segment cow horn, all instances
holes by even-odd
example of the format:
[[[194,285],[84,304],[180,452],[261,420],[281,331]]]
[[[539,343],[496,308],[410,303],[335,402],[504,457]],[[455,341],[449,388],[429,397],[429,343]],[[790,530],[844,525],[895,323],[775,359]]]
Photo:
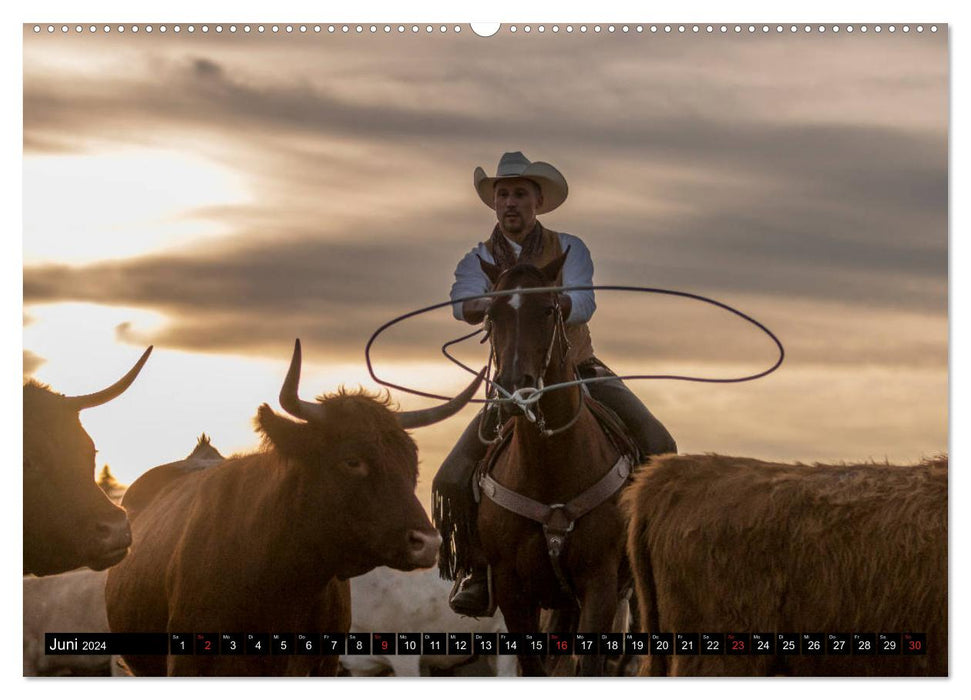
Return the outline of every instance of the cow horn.
[[[296,339],[291,363],[279,396],[280,404],[290,415],[307,421],[312,420],[323,421],[325,416],[322,404],[304,401],[299,398],[298,391],[302,361],[302,357],[300,340]]]
[[[484,367],[470,385],[460,394],[444,404],[432,408],[396,413],[397,419],[402,428],[407,429],[424,427],[443,420],[455,414],[465,406],[476,392],[488,368]]]
[[[121,394],[132,384],[147,360],[154,346],[149,346],[130,371],[119,380],[110,386],[98,392],[78,396],[64,397],[66,402],[78,411],[107,403]]]

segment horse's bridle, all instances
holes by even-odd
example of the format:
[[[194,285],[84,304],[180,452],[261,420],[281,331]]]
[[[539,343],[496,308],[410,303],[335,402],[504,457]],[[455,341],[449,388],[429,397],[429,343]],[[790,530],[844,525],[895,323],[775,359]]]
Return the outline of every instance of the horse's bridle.
[[[570,345],[561,306],[557,294],[554,298],[553,312],[555,316],[553,328],[541,368],[537,379],[538,387],[522,387],[511,394],[498,384],[489,379],[489,385],[506,394],[506,397],[494,401],[480,413],[479,439],[487,444],[500,440],[501,424],[496,426],[497,436],[491,440],[487,440],[482,433],[485,416],[490,407],[498,408],[498,402],[507,401],[516,404],[530,422],[534,422],[542,437],[550,437],[565,431],[575,424],[582,412],[583,406],[582,397],[572,418],[565,424],[553,429],[548,429],[537,399],[529,400],[532,395],[543,392],[544,386],[544,378],[552,360],[552,354],[558,337],[562,340],[563,350],[561,361],[565,361],[569,355]],[[492,321],[486,312],[485,336],[481,342],[490,341],[490,350],[489,363],[490,369],[496,357],[495,346],[492,342]],[[529,407],[535,402],[535,409]]]

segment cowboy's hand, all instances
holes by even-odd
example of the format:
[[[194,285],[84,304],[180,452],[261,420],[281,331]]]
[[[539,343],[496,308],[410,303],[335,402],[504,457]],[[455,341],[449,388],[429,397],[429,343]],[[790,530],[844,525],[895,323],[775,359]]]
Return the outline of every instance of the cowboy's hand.
[[[572,307],[572,299],[567,293],[559,293],[557,296],[563,319],[565,320],[569,318]]]
[[[490,304],[490,299],[474,299],[463,302],[462,309],[463,317],[466,322],[474,325],[482,322]]]

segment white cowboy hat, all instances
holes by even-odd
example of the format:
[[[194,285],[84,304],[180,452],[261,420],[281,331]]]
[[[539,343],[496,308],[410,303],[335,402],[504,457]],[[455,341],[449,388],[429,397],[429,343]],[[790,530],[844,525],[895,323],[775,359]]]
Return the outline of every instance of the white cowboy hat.
[[[543,197],[543,204],[537,208],[536,214],[543,214],[554,210],[564,202],[568,194],[568,185],[562,174],[553,166],[544,162],[530,162],[521,151],[504,153],[498,164],[495,177],[488,177],[482,167],[477,167],[474,172],[474,186],[482,201],[490,208],[494,208],[494,184],[501,179],[524,178],[533,181],[540,187]]]

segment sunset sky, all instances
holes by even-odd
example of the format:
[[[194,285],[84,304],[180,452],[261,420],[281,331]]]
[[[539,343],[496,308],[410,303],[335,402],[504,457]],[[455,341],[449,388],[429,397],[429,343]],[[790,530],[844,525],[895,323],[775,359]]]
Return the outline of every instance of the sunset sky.
[[[185,457],[203,430],[225,455],[257,446],[251,420],[262,401],[275,406],[295,337],[303,340],[305,399],[345,384],[377,388],[365,370],[363,348],[372,330],[402,312],[446,300],[457,260],[490,233],[495,218],[472,190],[472,171],[479,164],[492,174],[503,150],[555,164],[570,183],[569,200],[541,222],[585,239],[595,262],[595,283],[665,287],[712,296],[761,320],[786,344],[787,360],[778,372],[757,382],[724,386],[664,381],[630,383],[687,453],[716,452],[787,461],[915,460],[947,450],[948,392],[948,95],[947,30],[889,34],[776,32],[712,34],[508,32],[486,39],[463,32],[371,32],[286,34],[157,32],[24,32],[24,147],[23,176],[24,372],[67,394],[97,390],[121,377],[149,343],[157,348],[137,381],[120,399],[81,415],[105,463],[126,483],[156,464]],[[775,361],[771,341],[721,311],[666,297],[600,292],[591,328],[597,355],[619,374],[687,374],[718,378],[755,373]],[[444,309],[382,337],[374,359],[383,377],[428,391],[455,393],[469,378],[439,355],[441,342],[471,330]],[[418,432],[425,505],[432,475],[475,409]],[[473,366],[484,364],[484,348],[473,342],[459,352]],[[425,407],[432,402],[393,391],[402,408]]]

